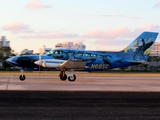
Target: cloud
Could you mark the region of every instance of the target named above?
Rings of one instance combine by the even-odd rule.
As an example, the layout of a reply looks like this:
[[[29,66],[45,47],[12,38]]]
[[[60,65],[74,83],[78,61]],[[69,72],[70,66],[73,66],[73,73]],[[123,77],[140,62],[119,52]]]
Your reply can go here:
[[[65,38],[76,38],[80,37],[76,34],[71,34],[59,33],[51,34],[53,33],[49,33],[47,34],[38,34],[25,36],[21,36],[20,38],[29,39],[51,39],[62,38],[60,39]]]
[[[159,25],[145,24],[147,25],[143,25],[139,27],[132,31],[132,30],[126,27],[112,30],[106,31],[108,32],[100,31],[100,32],[98,31],[92,32],[88,34],[87,34],[83,37],[93,38],[91,39],[96,39],[94,43],[97,45],[104,46],[108,47],[113,45],[114,46],[121,46],[125,47],[126,46],[139,36],[142,32],[147,31],[151,31],[156,32],[160,31],[160,27]]]
[[[134,17],[122,15],[99,15],[97,16],[104,17],[117,17],[130,19],[142,19],[139,17]]]
[[[147,25],[143,25],[137,28],[133,31],[127,27],[123,27],[107,31],[100,31],[102,30],[93,31],[87,34],[83,35],[84,38],[88,38],[99,39],[110,39],[114,38],[112,39],[128,38],[132,38],[136,36],[138,34],[142,33],[144,31],[151,31],[156,32],[160,31],[160,27],[159,25],[145,24]]]
[[[77,43],[82,42],[82,43],[86,42],[86,40],[82,38],[77,38],[73,40],[76,44]]]
[[[158,25],[146,24],[148,25],[143,25],[136,29],[135,31],[138,30],[138,31],[140,30],[143,31],[141,30],[150,31],[160,31],[160,26]]]
[[[123,27],[106,31],[99,30],[90,32],[86,34],[79,36],[81,35],[70,33],[63,33],[59,32],[53,33],[46,31],[41,31],[37,33],[22,36],[19,38],[28,39],[42,39],[46,40],[49,39],[53,39],[57,40],[57,44],[60,39],[67,40],[74,42],[81,42],[84,44],[88,44],[89,49],[93,49],[92,46],[98,46],[96,47],[101,49],[99,50],[119,50],[124,48],[128,45],[142,33],[142,32],[147,31],[153,31],[155,32],[160,31],[160,26],[158,25],[147,24],[145,25],[139,26],[139,27],[133,30],[127,27]]]
[[[158,3],[152,7],[156,8],[159,7],[160,7],[160,2]]]
[[[101,17],[112,17],[117,18],[118,17],[119,18],[132,19],[132,20],[141,19],[141,17],[130,16],[120,15],[114,15],[108,14],[105,14],[101,15],[86,15],[88,16]]]
[[[140,26],[133,31],[127,32],[129,33],[125,35],[129,37],[129,38],[133,38],[143,32],[146,31],[159,32],[160,30],[160,26],[158,25],[149,24],[145,24],[145,25]]]
[[[19,22],[14,22],[12,23],[11,23],[2,27],[2,30],[11,31],[13,33],[33,33],[34,31],[29,28],[29,25],[24,25],[23,23]]]
[[[123,33],[129,30],[128,29],[127,27],[123,27],[121,28],[117,28],[119,29],[112,30],[105,32],[100,30],[91,32],[87,34],[86,34],[82,37],[87,38],[113,38],[121,36],[122,34]]]
[[[25,6],[27,7],[27,8],[35,10],[40,9],[48,8],[52,8],[52,6],[50,5],[43,5],[41,2],[41,0],[33,0]]]

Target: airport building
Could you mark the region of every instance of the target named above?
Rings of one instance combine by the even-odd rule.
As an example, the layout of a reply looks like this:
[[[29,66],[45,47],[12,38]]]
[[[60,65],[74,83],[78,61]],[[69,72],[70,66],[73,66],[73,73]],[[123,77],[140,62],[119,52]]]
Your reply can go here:
[[[53,49],[51,48],[46,48],[45,44],[44,46],[43,44],[42,48],[39,49],[39,53],[42,55],[47,52]]]
[[[46,48],[44,44],[42,47],[42,48],[39,49],[39,53],[37,53],[42,55],[47,52],[53,49],[51,48]],[[22,50],[20,54],[22,55],[27,54],[34,54],[34,51],[33,50],[25,49],[23,50]]]
[[[160,43],[158,42],[156,42],[153,47],[151,51],[150,56],[160,56]]]
[[[74,44],[72,43],[74,42],[66,42],[62,43],[59,43],[55,45],[55,48],[63,48],[68,49],[81,50],[85,50],[86,46],[83,44],[81,43],[83,42],[81,42]]]
[[[4,36],[0,36],[0,47],[7,46],[9,47],[10,45],[10,41],[7,41],[6,37]]]
[[[22,50],[20,54],[22,55],[27,54],[33,54],[33,50],[23,49],[25,50]]]

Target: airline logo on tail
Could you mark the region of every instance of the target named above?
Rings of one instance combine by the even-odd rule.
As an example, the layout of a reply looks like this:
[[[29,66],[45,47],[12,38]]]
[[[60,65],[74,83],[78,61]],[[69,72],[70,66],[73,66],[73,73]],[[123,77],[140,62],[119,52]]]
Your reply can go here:
[[[156,38],[158,33],[150,32],[145,32],[143,33],[135,40],[128,46],[124,49],[124,52],[127,53],[130,51],[135,52],[133,53],[139,52],[143,52],[144,55],[146,55],[150,54],[151,50],[153,46],[153,44]]]

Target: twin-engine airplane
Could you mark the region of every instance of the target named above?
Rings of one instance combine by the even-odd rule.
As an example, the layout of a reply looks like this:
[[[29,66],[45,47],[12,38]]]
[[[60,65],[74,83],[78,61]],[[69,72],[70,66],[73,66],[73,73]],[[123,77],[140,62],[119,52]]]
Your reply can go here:
[[[68,71],[68,80],[71,81],[75,81],[76,79],[76,75],[74,74],[74,70],[95,71],[101,71],[114,68],[124,67],[132,65],[143,64],[147,64],[147,60],[148,60],[151,49],[159,33],[155,32],[143,32],[140,36],[135,39],[132,43],[123,50],[118,52],[95,51],[90,51],[86,50],[82,51],[83,50],[60,49],[56,49],[52,50],[45,54],[40,57],[38,56],[40,55],[30,55],[18,56],[12,57],[6,60],[7,63],[15,67],[18,67],[22,69],[22,73],[19,78],[22,81],[26,80],[25,79],[24,70],[38,70],[39,66],[46,68],[55,68],[60,71],[59,78],[63,81],[67,79],[67,75],[66,75],[65,71]]]

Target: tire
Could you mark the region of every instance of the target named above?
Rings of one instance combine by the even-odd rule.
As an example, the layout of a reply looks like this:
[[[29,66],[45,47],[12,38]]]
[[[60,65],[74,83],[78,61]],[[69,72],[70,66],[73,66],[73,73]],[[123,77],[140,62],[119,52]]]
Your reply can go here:
[[[65,81],[67,79],[67,75],[66,74],[62,75],[64,74],[60,75],[60,79],[63,81]]]
[[[26,79],[25,75],[20,75],[19,78],[22,82],[23,81]]]
[[[68,79],[70,82],[74,82],[76,79],[76,75],[74,73],[73,76],[69,76]]]

